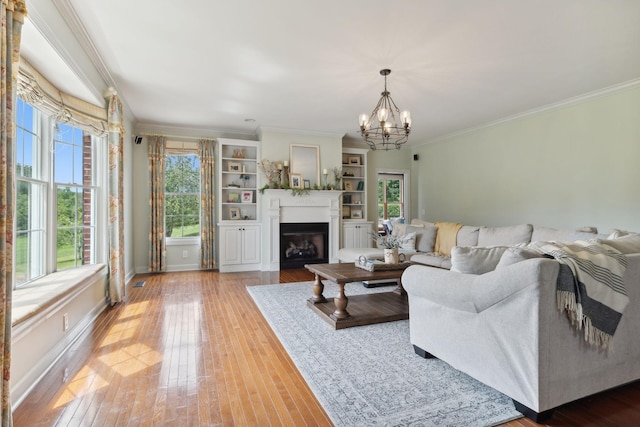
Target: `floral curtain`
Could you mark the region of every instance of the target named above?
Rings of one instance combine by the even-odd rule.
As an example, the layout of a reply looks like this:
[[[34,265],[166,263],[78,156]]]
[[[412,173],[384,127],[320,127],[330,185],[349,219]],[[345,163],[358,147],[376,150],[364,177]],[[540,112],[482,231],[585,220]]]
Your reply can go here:
[[[13,284],[13,218],[15,207],[14,149],[15,145],[15,116],[13,108],[15,104],[22,24],[26,15],[26,6],[23,0],[1,0],[0,7],[1,20],[0,39],[1,46],[0,55],[0,346],[2,350],[0,357],[0,367],[2,371],[2,379],[0,393],[1,404],[0,415],[2,426],[12,426],[10,387],[11,335],[11,304]]]
[[[109,274],[108,299],[110,304],[121,302],[125,291],[124,250],[124,222],[123,199],[123,148],[125,131],[123,125],[123,111],[122,104],[114,90],[109,100],[108,113],[109,181]]]
[[[165,137],[161,136],[150,136],[148,147],[149,163],[150,185],[150,233],[149,238],[150,242],[149,257],[149,272],[159,272],[166,271],[166,247],[164,221],[165,202],[164,198],[165,184]]]
[[[215,142],[211,140],[199,140],[199,153],[201,168],[201,205],[200,226],[201,238],[200,263],[202,269],[213,269],[216,267],[215,256],[215,173]]]

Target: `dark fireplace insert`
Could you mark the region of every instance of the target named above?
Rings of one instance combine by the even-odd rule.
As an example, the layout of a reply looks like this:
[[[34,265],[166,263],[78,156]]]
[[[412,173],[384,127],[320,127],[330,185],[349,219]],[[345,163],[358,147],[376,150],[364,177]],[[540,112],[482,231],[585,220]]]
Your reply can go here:
[[[328,223],[280,223],[280,270],[285,269],[302,268],[306,264],[328,263],[328,231],[329,227]]]

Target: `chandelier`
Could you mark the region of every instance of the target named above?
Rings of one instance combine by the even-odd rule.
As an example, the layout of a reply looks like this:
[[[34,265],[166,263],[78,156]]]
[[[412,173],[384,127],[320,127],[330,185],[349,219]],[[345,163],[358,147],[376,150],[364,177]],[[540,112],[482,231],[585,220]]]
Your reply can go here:
[[[387,150],[391,148],[400,149],[401,145],[407,142],[411,127],[411,117],[409,111],[400,111],[387,90],[387,76],[391,73],[391,69],[383,69],[379,71],[384,78],[385,82],[382,96],[370,116],[362,113],[359,117],[360,131],[364,140],[372,150],[382,149]]]

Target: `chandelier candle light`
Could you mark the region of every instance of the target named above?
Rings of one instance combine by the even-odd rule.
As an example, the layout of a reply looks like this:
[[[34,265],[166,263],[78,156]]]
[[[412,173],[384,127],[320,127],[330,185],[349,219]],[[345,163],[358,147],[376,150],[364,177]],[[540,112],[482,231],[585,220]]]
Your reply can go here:
[[[381,94],[382,96],[370,116],[362,113],[359,117],[360,130],[363,138],[372,150],[381,149],[388,150],[391,148],[400,149],[401,145],[407,142],[411,127],[411,117],[409,111],[400,111],[387,90],[387,76],[391,73],[391,69],[384,69],[379,72],[385,78],[384,90]]]

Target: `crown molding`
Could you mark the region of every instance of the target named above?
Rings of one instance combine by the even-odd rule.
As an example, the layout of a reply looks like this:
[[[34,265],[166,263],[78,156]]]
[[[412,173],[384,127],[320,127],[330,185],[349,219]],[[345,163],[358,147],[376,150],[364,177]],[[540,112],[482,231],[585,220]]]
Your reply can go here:
[[[412,145],[412,147],[420,147],[426,145],[440,143],[463,135],[509,122],[577,105],[602,97],[633,88],[640,87],[640,78],[625,82],[590,92],[554,103],[503,118],[483,124],[445,135],[423,143]]]
[[[259,141],[257,133],[250,131],[244,132],[236,130],[226,129],[216,129],[192,127],[185,127],[159,124],[147,122],[137,122],[134,126],[134,134],[153,135],[162,135],[169,138],[184,139],[219,138],[239,139],[242,140]]]

